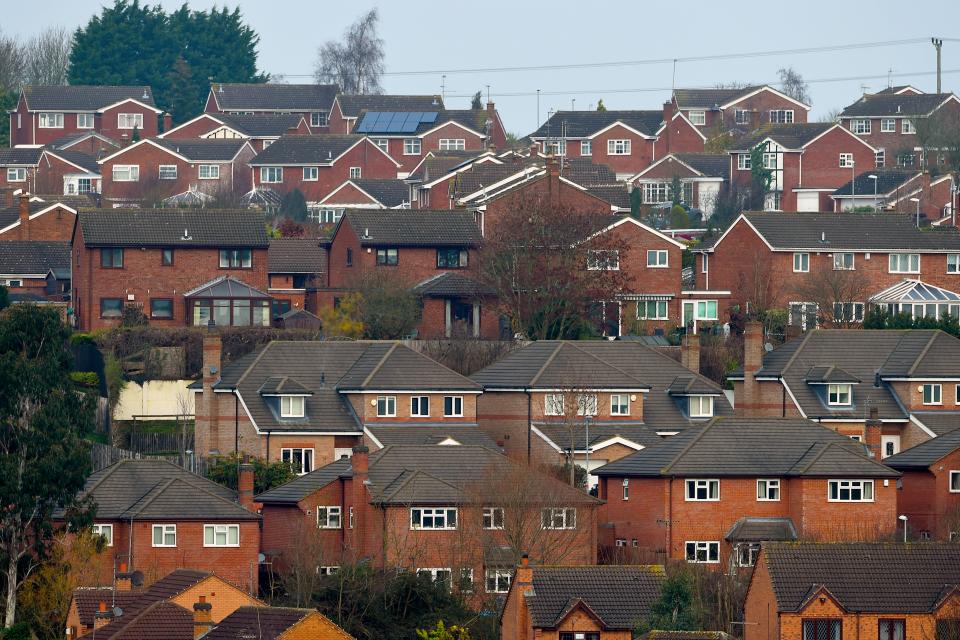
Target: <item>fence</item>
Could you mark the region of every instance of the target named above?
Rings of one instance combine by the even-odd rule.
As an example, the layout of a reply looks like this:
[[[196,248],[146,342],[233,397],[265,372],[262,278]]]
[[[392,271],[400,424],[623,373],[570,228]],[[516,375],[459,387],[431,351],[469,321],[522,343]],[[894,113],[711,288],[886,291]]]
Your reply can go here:
[[[188,431],[182,439],[180,434],[172,433],[142,432],[132,431],[128,434],[129,442],[129,447],[132,451],[144,454],[168,454],[185,450],[193,450],[193,431]]]
[[[133,459],[143,459],[166,460],[196,474],[206,476],[209,464],[208,458],[196,455],[191,452],[182,454],[164,455],[150,455],[98,443],[92,443],[90,454],[93,467],[93,471],[98,471],[122,460]]]

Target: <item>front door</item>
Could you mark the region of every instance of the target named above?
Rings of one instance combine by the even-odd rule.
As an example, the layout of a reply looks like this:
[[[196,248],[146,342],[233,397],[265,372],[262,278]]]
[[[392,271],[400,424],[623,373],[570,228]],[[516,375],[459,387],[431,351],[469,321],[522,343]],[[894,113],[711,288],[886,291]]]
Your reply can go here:
[[[900,443],[901,439],[900,435],[881,435],[881,458],[885,458],[896,454],[900,452]]]

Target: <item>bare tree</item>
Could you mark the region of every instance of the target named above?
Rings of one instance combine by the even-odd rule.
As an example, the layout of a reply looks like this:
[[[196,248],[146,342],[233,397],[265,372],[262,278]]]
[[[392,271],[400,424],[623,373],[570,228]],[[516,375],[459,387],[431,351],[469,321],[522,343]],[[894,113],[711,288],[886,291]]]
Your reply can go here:
[[[342,92],[348,94],[374,94],[382,92],[381,78],[385,68],[384,61],[385,56],[383,39],[379,37],[377,30],[379,19],[378,9],[374,8],[350,26],[345,33],[342,41],[328,41],[319,48],[315,74],[318,82],[337,84]]]
[[[820,116],[819,121],[823,123],[832,123],[839,122],[840,114],[842,113],[842,109],[837,108],[833,108]]]
[[[48,27],[38,35],[28,40],[24,46],[26,61],[24,72],[24,84],[39,85],[66,85],[70,53],[72,46],[72,34],[63,27]]]
[[[929,116],[914,119],[914,126],[916,130],[916,146],[920,147],[925,165],[932,170],[938,167],[944,171],[960,171],[960,115],[946,109],[941,109]],[[908,148],[903,150],[910,153],[911,149]]]
[[[0,33],[0,92],[14,93],[18,91],[23,79],[23,70],[25,66],[25,49],[23,45],[17,38]]]
[[[818,311],[818,322],[838,328],[848,328],[859,326],[862,320],[870,285],[861,271],[824,268],[810,274],[804,285],[797,290],[802,301],[816,303]]]
[[[806,104],[810,103],[808,84],[804,80],[800,73],[793,69],[792,67],[778,69],[778,73],[782,89],[784,93],[794,99]]]

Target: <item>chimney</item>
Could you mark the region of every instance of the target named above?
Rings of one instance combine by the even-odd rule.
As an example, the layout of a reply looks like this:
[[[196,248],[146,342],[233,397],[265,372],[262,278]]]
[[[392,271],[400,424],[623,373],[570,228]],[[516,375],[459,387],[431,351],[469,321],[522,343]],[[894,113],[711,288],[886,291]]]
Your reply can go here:
[[[163,115],[163,131],[165,132],[169,131],[173,128],[172,125],[172,117],[170,113],[166,112]]]
[[[112,611],[108,609],[106,601],[99,601],[98,609],[94,616],[94,629],[99,629],[111,622],[113,615]]]
[[[740,397],[735,397],[735,410],[737,415],[758,415],[759,390],[758,385],[754,377],[756,373],[762,366],[762,361],[764,353],[764,337],[762,324],[756,320],[751,320],[746,323],[744,334],[744,372],[743,391]]]
[[[367,486],[369,466],[369,448],[365,445],[358,445],[353,447],[351,460],[352,474],[352,503],[354,514],[353,543],[354,547],[353,551],[362,555],[367,552],[366,541],[367,532],[365,515],[369,505],[370,499]]]
[[[681,364],[689,370],[695,373],[700,373],[700,336],[697,334],[687,333],[682,337],[681,346]]]
[[[520,606],[514,608],[517,612],[517,619],[513,621],[514,627],[518,632],[529,628],[529,608],[523,605],[523,600],[527,594],[533,594],[533,590],[532,577],[533,569],[530,565],[528,553],[524,552],[521,557],[521,561],[516,570],[513,582],[513,588],[519,597]]]
[[[115,587],[116,591],[124,591],[122,592],[130,591],[132,587],[132,574],[128,570],[128,566],[126,562],[120,562],[119,569],[115,577]]]
[[[539,152],[539,147],[537,143],[536,142],[532,142],[529,148],[530,157],[535,158]]]
[[[254,465],[245,462],[239,465],[238,489],[239,501],[241,505],[253,511],[256,511],[253,499],[254,487]]]
[[[664,123],[669,123],[672,117],[673,117],[677,110],[672,100],[672,99],[668,101],[663,103],[662,114],[662,119]]]
[[[882,423],[879,418],[878,408],[874,406],[869,409],[869,418],[865,421],[864,436],[864,441],[870,456],[877,459],[881,458],[881,429]]]
[[[219,403],[213,390],[213,385],[219,380],[221,363],[222,345],[221,339],[214,327],[208,326],[208,332],[203,336],[202,357],[202,396],[196,412],[196,437],[195,449],[203,455],[213,450],[220,451],[219,416]],[[206,435],[206,442],[202,441]]]
[[[206,595],[200,595],[198,598],[199,601],[193,605],[194,617],[194,640],[200,638],[212,628],[212,605],[206,601]]]
[[[22,193],[19,197],[19,208],[18,208],[20,227],[20,233],[19,235],[21,240],[29,240],[29,226],[30,204],[30,197],[28,193]]]

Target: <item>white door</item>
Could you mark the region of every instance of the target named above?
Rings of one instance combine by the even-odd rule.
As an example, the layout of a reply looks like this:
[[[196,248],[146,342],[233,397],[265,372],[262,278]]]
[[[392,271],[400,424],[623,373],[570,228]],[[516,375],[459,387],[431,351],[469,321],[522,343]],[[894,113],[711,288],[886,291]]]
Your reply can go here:
[[[885,458],[896,454],[900,452],[900,443],[901,439],[900,435],[881,435],[881,458]]]
[[[797,211],[802,212],[818,212],[820,208],[819,203],[819,192],[797,192]]]

